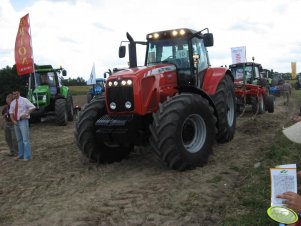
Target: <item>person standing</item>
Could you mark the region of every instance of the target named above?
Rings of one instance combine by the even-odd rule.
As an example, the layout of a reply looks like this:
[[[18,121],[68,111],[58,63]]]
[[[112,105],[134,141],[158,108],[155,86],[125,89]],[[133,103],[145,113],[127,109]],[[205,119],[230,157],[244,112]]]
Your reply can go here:
[[[6,103],[7,103],[4,107],[2,111],[2,116],[4,120],[4,131],[6,142],[8,146],[10,151],[9,156],[17,156],[18,152],[18,148],[15,131],[13,122],[11,120],[9,112],[10,106],[11,103],[13,99],[13,95],[12,94],[8,94],[6,98]]]
[[[286,81],[285,81],[283,85],[282,96],[283,96],[284,104],[284,105],[288,106],[289,102],[289,98],[291,94],[291,84]]]
[[[20,96],[20,91],[16,88],[13,92],[14,99],[11,103],[9,113],[10,113],[10,117],[14,125],[18,146],[18,156],[14,159],[16,160],[20,159],[24,159],[24,161],[27,161],[31,159],[31,152],[29,130],[29,120],[31,112],[35,109],[35,107],[27,98]]]

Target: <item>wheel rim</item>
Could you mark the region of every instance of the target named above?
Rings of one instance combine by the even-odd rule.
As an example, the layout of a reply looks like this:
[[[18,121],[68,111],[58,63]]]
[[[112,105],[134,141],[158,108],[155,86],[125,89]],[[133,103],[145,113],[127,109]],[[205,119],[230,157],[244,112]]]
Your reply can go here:
[[[205,142],[207,134],[205,121],[203,119],[200,115],[194,114],[188,117],[184,122],[182,128],[182,132],[181,136],[182,138],[182,142],[186,150],[191,153],[195,153],[199,151],[201,149]]]
[[[232,126],[234,121],[235,109],[234,100],[233,96],[231,92],[228,92],[227,99],[227,117],[228,125],[231,127]]]

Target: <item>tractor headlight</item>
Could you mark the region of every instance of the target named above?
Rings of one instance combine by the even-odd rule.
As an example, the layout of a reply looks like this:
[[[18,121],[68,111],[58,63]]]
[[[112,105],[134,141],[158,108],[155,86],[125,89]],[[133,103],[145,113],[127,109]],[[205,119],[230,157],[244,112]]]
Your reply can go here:
[[[116,86],[118,85],[118,81],[114,81],[113,85],[114,83],[114,86]]]
[[[108,81],[108,86],[111,87],[113,83],[110,81],[109,83]]]
[[[115,102],[111,102],[110,105],[110,109],[115,110],[116,108],[117,107]]]
[[[125,103],[125,107],[126,109],[130,109],[132,107],[132,103],[130,101],[126,101]]]
[[[127,85],[131,86],[129,85],[132,85],[132,80],[128,79],[130,80],[127,80],[126,84],[127,82]]]
[[[124,80],[122,80],[121,83],[122,86],[124,86],[128,83]]]

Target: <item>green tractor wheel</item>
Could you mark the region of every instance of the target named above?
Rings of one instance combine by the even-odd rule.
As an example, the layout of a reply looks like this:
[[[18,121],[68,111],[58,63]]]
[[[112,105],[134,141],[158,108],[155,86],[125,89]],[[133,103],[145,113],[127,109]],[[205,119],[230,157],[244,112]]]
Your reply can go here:
[[[66,100],[64,99],[57,99],[55,102],[55,107],[56,121],[59,126],[65,126],[67,124],[68,116],[67,111],[67,107]]]
[[[70,92],[68,92],[67,99],[67,103],[66,101],[67,107],[67,111],[68,121],[73,121],[74,119],[74,113],[73,104],[73,100],[72,96]]]

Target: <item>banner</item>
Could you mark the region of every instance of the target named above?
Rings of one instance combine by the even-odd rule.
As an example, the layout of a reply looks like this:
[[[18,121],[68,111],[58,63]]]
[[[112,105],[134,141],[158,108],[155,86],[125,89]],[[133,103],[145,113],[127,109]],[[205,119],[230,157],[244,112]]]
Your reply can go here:
[[[244,46],[240,46],[242,47],[235,47],[231,48],[232,64],[241,63],[248,61],[246,59],[246,47]]]
[[[292,79],[296,79],[296,62],[291,62],[292,74]]]
[[[22,75],[34,72],[33,51],[32,52],[31,41],[30,29],[29,18],[29,14],[28,14],[23,17],[20,20],[19,26],[16,38],[15,45],[15,58],[17,73],[19,76]]]
[[[89,80],[87,81],[87,85],[91,85],[96,84],[96,77],[95,70],[95,66],[94,63],[92,69]]]

